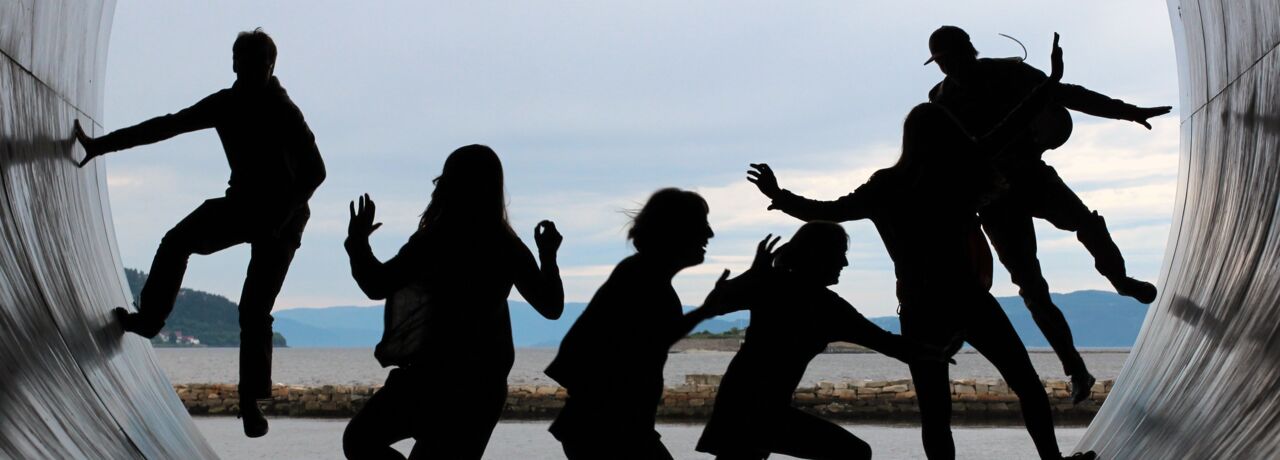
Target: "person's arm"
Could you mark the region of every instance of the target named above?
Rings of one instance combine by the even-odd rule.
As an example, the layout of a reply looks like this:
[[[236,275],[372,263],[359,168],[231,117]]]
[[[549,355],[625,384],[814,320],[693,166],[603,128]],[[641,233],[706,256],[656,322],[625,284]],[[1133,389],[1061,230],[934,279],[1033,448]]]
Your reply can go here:
[[[1140,107],[1096,92],[1079,85],[1069,84],[1059,84],[1056,94],[1056,100],[1066,108],[1094,116],[1112,119],[1130,121],[1140,124],[1148,129],[1152,128],[1147,119],[1169,113],[1172,107],[1168,106],[1152,107]]]
[[[552,221],[544,220],[535,227],[535,242],[538,249],[541,269],[526,245],[517,241],[520,251],[516,269],[515,286],[523,298],[545,318],[554,320],[560,318],[564,308],[564,290],[557,263],[557,251],[563,239]]]
[[[1025,132],[1036,117],[1043,112],[1048,103],[1055,97],[1058,86],[1063,74],[1063,66],[1062,49],[1058,46],[1059,36],[1055,33],[1051,56],[1052,66],[1051,74],[1042,82],[1012,111],[999,123],[988,132],[978,138],[974,139],[978,151],[990,156],[996,156],[1009,144]]]
[[[97,138],[89,137],[76,122],[74,129],[76,138],[86,150],[86,157],[80,163],[81,168],[95,157],[116,151],[157,142],[174,137],[179,134],[214,127],[218,110],[225,96],[222,91],[209,96],[191,106],[176,113],[153,118],[135,125],[117,130]]]
[[[325,167],[313,134],[299,110],[293,106],[294,125],[292,129],[289,153],[292,157],[295,196],[291,197],[290,202],[299,204],[307,202],[315,191],[326,178],[327,174]]]
[[[866,318],[853,307],[841,299],[835,297],[841,305],[836,309],[842,313],[837,326],[842,332],[838,337],[843,341],[859,344],[885,355],[903,362],[934,361],[945,361],[943,351],[886,331]]]
[[[725,269],[702,305],[686,313],[681,317],[679,323],[669,329],[666,335],[659,338],[668,349],[680,340],[688,336],[698,324],[713,317],[748,308],[746,302],[739,302],[741,296],[731,294],[732,291],[746,287],[735,283],[738,279],[728,280],[730,271]]]
[[[385,263],[379,261],[373,253],[368,240],[370,234],[383,224],[374,222],[375,205],[367,194],[359,197],[359,204],[352,202],[350,206],[351,217],[347,237],[344,246],[349,256],[352,275],[360,289],[372,300],[383,300],[405,285],[408,278],[407,270],[403,266],[406,262],[406,254],[414,252],[412,248],[415,242],[412,238],[402,249],[399,254]]]
[[[764,195],[773,201],[768,209],[772,210],[776,209],[804,221],[822,220],[840,222],[864,219],[870,217],[874,200],[871,196],[872,187],[868,187],[870,181],[849,194],[832,201],[824,201],[808,199],[782,188],[778,184],[776,176],[767,164],[750,164],[753,169],[748,171],[748,180],[757,186]]]

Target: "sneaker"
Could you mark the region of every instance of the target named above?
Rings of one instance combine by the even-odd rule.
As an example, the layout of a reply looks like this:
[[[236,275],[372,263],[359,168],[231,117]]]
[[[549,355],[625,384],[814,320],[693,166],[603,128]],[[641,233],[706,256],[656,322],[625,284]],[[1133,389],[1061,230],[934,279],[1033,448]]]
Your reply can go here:
[[[1156,299],[1157,293],[1157,289],[1153,284],[1126,276],[1121,278],[1112,279],[1111,281],[1118,294],[1133,298],[1143,304],[1150,304]]]
[[[1071,384],[1072,390],[1071,395],[1073,404],[1079,404],[1089,398],[1091,394],[1091,388],[1096,383],[1096,379],[1087,372],[1083,372],[1076,375],[1071,376]]]
[[[1078,452],[1071,455],[1063,457],[1064,460],[1097,460],[1097,454],[1092,451],[1087,451],[1085,452]]]
[[[240,412],[236,418],[242,418],[244,432],[247,437],[252,438],[257,438],[266,435],[269,429],[268,421],[256,401],[241,401],[240,408]]]
[[[154,338],[160,331],[164,324],[163,322],[151,322],[146,320],[138,313],[128,311],[122,307],[117,307],[112,310],[112,313],[118,321],[124,331],[134,333],[148,339]]]

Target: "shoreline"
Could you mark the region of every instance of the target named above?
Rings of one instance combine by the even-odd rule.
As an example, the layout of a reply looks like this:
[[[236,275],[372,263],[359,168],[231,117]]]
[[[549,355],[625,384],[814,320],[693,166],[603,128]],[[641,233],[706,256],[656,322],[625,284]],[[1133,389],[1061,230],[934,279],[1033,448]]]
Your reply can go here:
[[[909,379],[820,382],[816,385],[797,388],[791,404],[809,413],[841,422],[906,422],[918,419],[914,385]],[[259,402],[268,415],[307,418],[349,418],[359,411],[367,400],[382,385],[332,385],[310,386],[275,384],[272,391],[272,400]],[[953,379],[951,383],[953,420],[971,423],[1013,423],[1022,421],[1018,399],[1001,379]],[[659,420],[671,422],[703,422],[710,415],[721,376],[706,374],[688,375],[684,384],[666,387],[658,413]],[[549,420],[556,416],[568,396],[564,388],[552,385],[517,385],[508,385],[508,394],[503,416],[506,420]],[[1044,379],[1042,383],[1049,398],[1055,421],[1065,424],[1077,423],[1086,424],[1092,420],[1110,392],[1114,379],[1099,380],[1092,389],[1091,397],[1078,405],[1071,404],[1066,380]],[[237,384],[174,384],[174,389],[190,415],[235,415],[239,410]]]

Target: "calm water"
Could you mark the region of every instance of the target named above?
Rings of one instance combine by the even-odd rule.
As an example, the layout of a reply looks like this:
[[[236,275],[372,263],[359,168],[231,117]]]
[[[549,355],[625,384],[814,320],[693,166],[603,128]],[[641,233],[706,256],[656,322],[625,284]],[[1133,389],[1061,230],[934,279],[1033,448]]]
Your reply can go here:
[[[258,440],[243,437],[239,420],[231,417],[196,417],[196,424],[220,456],[227,459],[341,459],[341,435],[347,420],[273,418],[269,435]],[[564,459],[559,443],[546,431],[549,422],[502,422],[496,428],[485,455],[485,459],[518,459],[527,460]],[[1024,459],[1036,457],[1030,439],[1021,427],[957,427],[953,429],[957,450],[957,458],[1007,459]],[[876,459],[923,459],[918,428],[910,426],[860,425],[844,426],[871,445]],[[709,459],[713,457],[695,452],[693,448],[702,429],[701,425],[661,424],[657,427],[667,447],[677,459]],[[1059,443],[1063,451],[1070,452],[1084,433],[1084,428],[1070,427],[1057,429]],[[407,454],[412,441],[404,441],[395,446]],[[793,457],[771,456],[777,459]]]
[[[273,361],[273,380],[280,383],[304,385],[344,384],[373,384],[383,382],[387,373],[373,358],[372,349],[339,349],[292,348],[276,350]],[[238,350],[230,348],[194,348],[182,349],[162,348],[155,350],[161,365],[173,383],[231,383],[237,381]],[[905,364],[878,354],[822,354],[810,364],[805,377],[805,386],[824,380],[832,381],[870,379],[874,380],[908,378],[908,372]],[[722,374],[734,354],[726,352],[694,352],[671,354],[664,372],[669,385],[683,383],[685,374]],[[542,372],[555,354],[555,349],[518,348],[515,365],[508,379],[512,384],[554,384]],[[968,351],[956,357],[957,364],[950,367],[952,378],[999,378],[998,372],[980,355]],[[1083,357],[1093,373],[1100,378],[1115,378],[1127,357],[1127,352],[1120,350],[1085,352]],[[1052,352],[1038,351],[1029,355],[1042,378],[1064,378],[1059,361]]]

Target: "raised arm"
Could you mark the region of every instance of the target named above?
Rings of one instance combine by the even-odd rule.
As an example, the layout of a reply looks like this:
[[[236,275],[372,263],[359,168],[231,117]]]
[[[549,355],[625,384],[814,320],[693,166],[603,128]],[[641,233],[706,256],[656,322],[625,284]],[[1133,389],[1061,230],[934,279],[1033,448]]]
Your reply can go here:
[[[519,243],[520,252],[516,271],[515,286],[525,300],[545,318],[554,320],[560,318],[564,308],[564,290],[557,263],[557,252],[563,238],[556,228],[554,223],[545,219],[535,227],[535,241],[539,254],[540,267],[527,247],[523,243]]]
[[[833,201],[824,201],[808,199],[781,188],[774,173],[766,163],[750,164],[753,169],[748,171],[748,180],[757,186],[761,193],[772,200],[769,210],[778,210],[804,221],[822,220],[840,222],[869,218],[872,210],[872,201],[865,185],[851,193]]]
[[[360,288],[370,299],[381,300],[386,298],[397,289],[403,286],[405,275],[402,270],[393,270],[394,258],[386,263],[380,262],[373,253],[368,240],[370,234],[383,224],[374,222],[376,206],[366,193],[358,199],[358,205],[354,200],[350,206],[350,219],[347,238],[344,245],[349,256],[352,275]]]
[[[80,163],[81,168],[95,157],[116,151],[157,142],[173,137],[179,134],[214,127],[218,107],[225,96],[222,91],[209,96],[191,106],[176,113],[153,118],[135,125],[117,130],[109,134],[95,138],[90,137],[82,130],[77,120],[74,126],[75,137],[86,150],[86,156]]]

